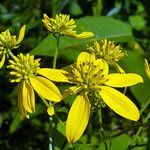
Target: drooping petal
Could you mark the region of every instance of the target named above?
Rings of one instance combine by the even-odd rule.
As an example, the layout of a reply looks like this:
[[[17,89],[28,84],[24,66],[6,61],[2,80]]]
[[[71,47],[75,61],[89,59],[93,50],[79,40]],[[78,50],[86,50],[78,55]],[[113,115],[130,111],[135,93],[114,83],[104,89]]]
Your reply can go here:
[[[42,68],[38,70],[37,73],[49,79],[50,80],[58,82],[69,82],[68,77],[67,79],[67,75],[68,73],[66,71],[58,69],[43,68]]]
[[[17,87],[18,100],[18,104],[19,110],[22,116],[26,116],[24,117],[29,118],[29,115],[28,115],[26,110],[25,109],[23,105],[23,82],[20,82]]]
[[[0,68],[2,68],[2,66],[3,66],[5,61],[5,57],[6,57],[4,53],[0,62]]]
[[[101,90],[99,92],[102,98],[107,105],[114,111],[121,116],[128,119],[136,121],[139,119],[140,115],[139,111],[133,102],[127,97],[118,91],[112,88],[104,86],[101,86]]]
[[[23,28],[22,26],[19,32],[19,36],[17,41],[16,44],[17,46],[23,39],[25,34],[25,30],[26,26],[24,24]]]
[[[79,34],[75,34],[69,35],[72,37],[79,39],[89,38],[94,36],[95,35],[91,32],[83,32]]]
[[[32,112],[35,112],[35,97],[34,90],[31,85],[27,82],[25,82],[26,86],[26,87],[28,90],[28,96],[27,94],[28,98],[28,99]]]
[[[35,91],[41,96],[46,99],[49,100],[53,101],[58,102],[61,100],[62,100],[62,96],[59,90],[52,82],[45,78],[38,76],[34,77],[35,78],[31,77],[30,78],[30,82]]]
[[[90,115],[90,105],[89,100],[86,94],[81,95],[77,96],[77,97],[73,103],[71,108],[69,112],[66,124],[66,136],[68,141],[72,143],[74,143],[80,138],[84,131],[88,123]]]
[[[142,77],[139,75],[133,73],[121,74],[113,73],[115,74],[109,74],[108,77],[108,81],[105,82],[105,86],[106,85],[114,87],[124,87],[133,85],[138,83],[142,83],[143,81]]]
[[[23,105],[26,111],[29,111],[27,112],[31,113],[35,111],[35,98],[34,91],[30,84],[26,81],[23,82],[23,87],[22,91],[23,91],[22,97]]]

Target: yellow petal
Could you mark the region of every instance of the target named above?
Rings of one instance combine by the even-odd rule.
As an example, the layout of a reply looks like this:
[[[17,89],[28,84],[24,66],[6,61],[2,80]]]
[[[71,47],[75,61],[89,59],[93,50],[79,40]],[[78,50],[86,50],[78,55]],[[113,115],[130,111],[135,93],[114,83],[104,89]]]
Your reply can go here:
[[[53,116],[54,114],[54,109],[53,105],[52,105],[48,107],[47,112],[50,116]]]
[[[114,111],[121,116],[128,119],[136,121],[139,119],[140,115],[139,111],[133,102],[127,97],[118,91],[112,88],[104,86],[101,86],[100,94],[105,103]]]
[[[79,34],[77,34],[69,35],[72,37],[79,39],[89,38],[94,36],[95,35],[91,32],[83,32]]]
[[[59,102],[62,98],[61,94],[59,90],[52,82],[45,78],[38,76],[37,76],[33,78],[31,76],[30,78],[30,82],[35,91],[41,96],[46,99],[49,100],[57,102]]]
[[[22,98],[24,109],[25,107],[25,110],[31,113],[35,111],[35,100],[34,91],[30,84],[26,81],[24,81],[23,84],[23,91],[22,89],[23,93],[22,96],[23,100]]]
[[[147,59],[145,59],[145,63],[144,64],[146,73],[148,77],[149,79],[150,77],[150,67],[148,63]]]
[[[81,52],[78,57],[77,60],[77,64],[81,64],[85,62],[90,62],[95,61],[95,55],[94,54],[90,54],[86,52]]]
[[[24,116],[29,119],[29,115],[28,115],[26,110],[25,109],[23,105],[23,84],[24,83],[20,82],[17,87],[18,99],[18,104],[19,110],[22,116]]]
[[[68,142],[74,143],[80,138],[84,131],[88,123],[90,114],[90,105],[89,100],[87,96],[87,95],[84,94],[82,95],[77,96],[77,97],[73,103],[71,108],[69,112],[66,124],[66,135]]]
[[[6,57],[4,53],[0,62],[0,68],[2,68],[2,66],[3,66],[5,61],[5,57]]]
[[[50,80],[58,82],[69,82],[68,77],[67,79],[67,75],[68,73],[66,71],[58,69],[51,69],[47,68],[44,68],[40,69],[36,72],[39,74],[49,79]]]
[[[43,14],[44,19],[49,20],[51,19],[45,14]]]
[[[26,26],[25,25],[20,29],[19,34],[19,36],[17,41],[16,44],[17,46],[23,39],[25,34],[25,30]]]
[[[99,70],[102,70],[103,74],[103,75],[107,75],[109,71],[108,63],[103,59],[98,59],[94,61],[94,65],[92,66],[97,66],[98,71]]]
[[[143,81],[142,77],[139,75],[133,73],[123,74],[119,74],[115,73],[113,74],[109,74],[108,77],[109,79],[106,83],[105,81],[105,85],[111,86],[114,87],[124,87],[133,85],[138,83],[142,83]]]

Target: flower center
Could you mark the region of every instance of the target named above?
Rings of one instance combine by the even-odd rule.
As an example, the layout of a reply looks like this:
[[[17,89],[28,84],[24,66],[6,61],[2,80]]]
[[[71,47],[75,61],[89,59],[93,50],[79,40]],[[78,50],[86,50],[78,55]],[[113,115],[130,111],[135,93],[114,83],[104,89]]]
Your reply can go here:
[[[95,62],[89,62],[91,61],[87,62],[86,61],[84,62],[83,62],[74,66],[72,66],[72,70],[70,78],[70,81],[80,86],[85,90],[87,91],[87,90],[89,91],[95,89],[96,89],[101,85],[107,80],[107,78],[104,72],[104,69],[106,68],[102,68],[98,65],[100,64]]]
[[[9,60],[9,65],[6,67],[9,68],[11,70],[9,74],[10,76],[10,82],[20,82],[22,80],[28,80],[29,77],[33,77],[36,76],[38,68],[39,70],[40,68],[40,62],[39,64],[40,59],[38,59],[34,60],[34,56],[30,56],[28,53],[25,57],[21,52],[17,57],[15,56],[12,58],[15,60]]]
[[[50,19],[49,25],[52,30],[52,32],[56,33],[65,34],[65,32],[72,33],[73,33],[77,32],[72,30],[76,27],[75,22],[72,18],[70,21],[69,17],[71,16],[67,15],[59,14],[61,15],[56,15],[56,18],[55,19],[51,18]]]
[[[123,57],[124,57],[124,53],[121,50],[120,46],[117,46],[113,43],[115,42],[109,41],[108,42],[105,38],[105,40],[101,40],[99,44],[96,40],[94,43],[93,47],[89,46],[87,48],[89,51],[94,52],[97,57],[97,58],[101,58],[106,60],[108,63],[112,64],[116,62]]]
[[[13,49],[16,45],[16,36],[14,35],[13,37],[10,33],[9,30],[5,30],[7,31],[1,33],[0,36],[0,46],[1,46],[8,49]]]

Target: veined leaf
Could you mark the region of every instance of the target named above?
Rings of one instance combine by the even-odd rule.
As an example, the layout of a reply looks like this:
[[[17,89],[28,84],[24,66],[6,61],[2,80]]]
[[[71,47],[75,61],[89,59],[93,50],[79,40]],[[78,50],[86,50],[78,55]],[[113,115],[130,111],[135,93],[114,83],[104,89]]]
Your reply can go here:
[[[84,31],[90,31],[94,33],[94,38],[91,38],[79,40],[65,36],[61,38],[60,43],[60,47],[58,55],[58,57],[64,57],[69,60],[74,60],[80,52],[85,50],[86,46],[86,44],[93,44],[93,40],[95,39],[99,40],[103,39],[108,38],[111,40],[119,41],[119,42],[123,41],[124,42],[130,40],[131,40],[132,36],[131,27],[125,23],[124,23],[121,21],[108,17],[86,17],[76,20],[77,28],[77,33],[80,33]],[[45,56],[53,56],[56,46],[56,40],[53,36],[52,34],[49,34],[44,40],[40,42],[40,43],[36,48],[31,51],[31,54]]]

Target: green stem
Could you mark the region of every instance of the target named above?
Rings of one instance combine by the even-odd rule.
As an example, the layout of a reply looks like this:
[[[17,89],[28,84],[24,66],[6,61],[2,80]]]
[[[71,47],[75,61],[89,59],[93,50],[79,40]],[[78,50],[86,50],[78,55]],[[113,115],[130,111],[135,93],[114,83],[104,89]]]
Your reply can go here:
[[[14,58],[14,54],[12,53],[10,49],[7,49],[7,52],[9,55],[10,56],[13,58]]]
[[[134,137],[133,135],[133,139],[132,137],[131,141],[129,145],[131,145],[131,144],[136,142],[136,140],[140,134],[143,129],[143,127],[140,127],[136,133]],[[145,119],[144,118],[143,123],[145,123],[149,120],[150,116],[150,112],[149,112]]]
[[[44,104],[48,107],[49,107],[49,103],[42,97],[39,95]]]
[[[143,129],[143,127],[140,127],[136,133],[131,140],[129,146],[134,143],[136,142],[136,140],[142,131]],[[150,99],[149,101],[147,101],[141,109],[140,112],[140,114],[142,114],[146,108],[147,108],[150,103]],[[150,111],[147,116],[145,116],[147,117],[143,119],[142,123],[145,123],[149,120],[150,116]]]
[[[57,42],[56,47],[54,55],[53,64],[53,69],[57,68],[56,67],[57,61],[58,52],[60,44],[60,35],[56,36],[55,35]]]
[[[108,147],[106,142],[104,142],[104,138],[103,139],[104,135],[104,130],[102,126],[102,118],[101,109],[99,109],[98,112],[99,117],[100,129],[100,136],[102,143],[103,141],[105,146],[105,150],[108,150]]]
[[[95,7],[94,11],[95,9],[94,16],[99,17],[97,16],[101,16],[102,4],[102,0],[97,0]]]
[[[57,40],[56,47],[54,55],[53,64],[53,69],[57,68],[56,67],[57,61],[58,52],[60,44],[60,35],[55,35],[54,33],[54,36],[56,39]],[[55,145],[54,145],[52,137],[50,135],[49,140],[49,150],[51,150],[55,149]],[[50,127],[50,132],[52,129],[53,121],[53,117],[51,116],[49,117]]]
[[[150,104],[150,100],[148,100],[144,105],[144,107],[143,105],[140,111],[140,116],[148,106]]]
[[[121,135],[126,133],[133,129],[137,128],[143,126],[141,127],[146,127],[150,125],[150,123],[144,123],[136,125],[135,125],[131,127],[129,127],[129,128],[114,134],[113,134],[109,137],[105,138],[105,140],[107,140],[115,138],[121,136]]]
[[[123,92],[124,96],[127,90],[127,87],[125,87]]]

